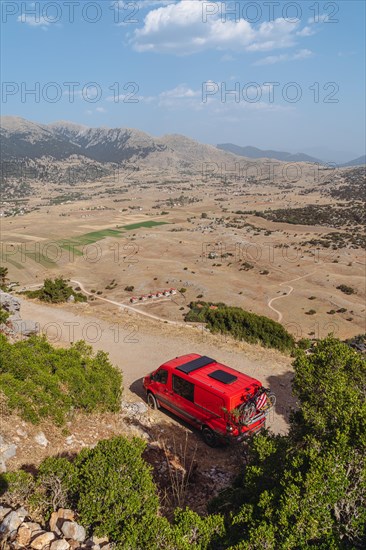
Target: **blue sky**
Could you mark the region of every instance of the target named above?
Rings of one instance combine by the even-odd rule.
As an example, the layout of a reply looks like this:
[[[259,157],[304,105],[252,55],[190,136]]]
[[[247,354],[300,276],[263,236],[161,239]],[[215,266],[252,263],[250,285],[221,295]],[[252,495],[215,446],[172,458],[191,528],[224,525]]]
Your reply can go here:
[[[317,2],[267,2],[246,1],[209,2],[198,0],[90,1],[84,0],[27,2],[2,0],[2,114],[10,114],[45,123],[63,119],[91,126],[134,127],[155,135],[181,133],[207,143],[232,142],[236,144],[294,151],[327,149],[357,155],[363,154],[365,147],[365,30],[365,3],[361,1]]]

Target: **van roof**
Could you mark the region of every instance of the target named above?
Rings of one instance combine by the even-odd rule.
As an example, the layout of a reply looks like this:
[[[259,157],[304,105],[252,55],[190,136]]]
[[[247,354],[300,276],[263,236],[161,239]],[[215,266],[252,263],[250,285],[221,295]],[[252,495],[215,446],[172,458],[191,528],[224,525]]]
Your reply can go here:
[[[163,367],[168,367],[178,371],[177,374],[184,374],[191,379],[200,382],[205,386],[213,388],[223,394],[230,396],[241,394],[246,391],[252,394],[255,387],[261,387],[262,383],[256,379],[251,377],[206,356],[193,353],[177,357],[161,365]]]

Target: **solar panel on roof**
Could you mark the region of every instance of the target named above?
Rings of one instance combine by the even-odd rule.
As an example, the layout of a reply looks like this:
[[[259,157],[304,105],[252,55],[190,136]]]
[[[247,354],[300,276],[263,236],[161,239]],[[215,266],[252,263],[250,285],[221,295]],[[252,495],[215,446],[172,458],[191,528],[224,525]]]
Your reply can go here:
[[[176,370],[178,370],[185,373],[185,374],[189,374],[191,372],[199,369],[203,367],[216,362],[215,360],[206,356],[203,356],[176,367]]]
[[[237,376],[233,375],[230,373],[221,370],[217,370],[207,375],[210,377],[225,384],[230,384],[237,380]]]

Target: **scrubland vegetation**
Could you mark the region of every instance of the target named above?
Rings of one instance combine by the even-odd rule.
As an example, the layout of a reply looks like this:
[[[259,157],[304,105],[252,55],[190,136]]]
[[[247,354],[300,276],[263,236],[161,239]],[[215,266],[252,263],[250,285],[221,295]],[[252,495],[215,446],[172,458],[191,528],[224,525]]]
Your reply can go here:
[[[43,338],[34,336],[27,340],[11,344],[0,333],[0,391],[5,397],[7,410],[18,412],[24,420],[37,424],[42,419],[50,419],[58,425],[62,425],[70,412],[76,410],[88,412],[103,411],[119,411],[122,388],[122,379],[120,373],[110,363],[107,354],[101,351],[93,354],[91,347],[82,342],[78,342],[69,349],[56,349]]]
[[[255,436],[247,445],[247,463],[234,483],[209,503],[207,516],[200,516],[189,509],[176,509],[172,522],[162,516],[160,500],[150,467],[142,456],[146,444],[142,440],[119,437],[99,442],[96,447],[84,450],[74,458],[56,457],[46,458],[34,475],[22,470],[0,476],[2,499],[12,503],[21,503],[48,518],[52,510],[62,506],[72,507],[88,530],[99,535],[108,535],[120,550],[146,548],[170,550],[268,549],[320,548],[325,550],[362,549],[366,543],[366,470],[364,458],[366,447],[366,363],[362,356],[336,339],[329,337],[319,342],[310,355],[298,350],[294,363],[295,374],[293,388],[299,402],[299,408],[292,416],[289,434],[284,436],[265,433]],[[53,350],[45,347],[46,343],[32,340],[24,345],[38,349],[37,358],[57,367]],[[37,373],[29,353],[24,353],[23,367],[30,365],[28,380],[37,380]],[[84,352],[73,349],[70,353],[74,360],[96,361]],[[98,385],[104,395],[111,390],[106,376]],[[64,364],[63,372],[65,377],[68,367]]]
[[[222,303],[215,303],[199,301],[190,303],[190,310],[185,317],[186,322],[196,322],[207,323],[207,326],[211,332],[231,335],[235,339],[244,341],[255,344],[258,343],[265,347],[271,347],[283,351],[287,351],[292,350],[295,344],[294,339],[281,324],[266,317],[249,312],[237,307],[228,306]]]

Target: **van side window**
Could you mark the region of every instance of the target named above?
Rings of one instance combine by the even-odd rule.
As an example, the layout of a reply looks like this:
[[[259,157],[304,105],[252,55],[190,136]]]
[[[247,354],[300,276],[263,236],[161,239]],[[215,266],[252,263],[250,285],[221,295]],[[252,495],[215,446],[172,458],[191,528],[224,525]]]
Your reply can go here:
[[[155,381],[163,384],[167,384],[168,376],[168,371],[163,369],[161,369],[155,374],[154,379]]]
[[[194,401],[194,384],[176,375],[173,375],[173,391],[182,397],[192,402]]]

